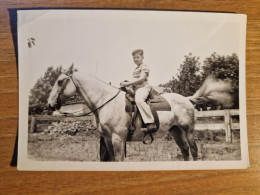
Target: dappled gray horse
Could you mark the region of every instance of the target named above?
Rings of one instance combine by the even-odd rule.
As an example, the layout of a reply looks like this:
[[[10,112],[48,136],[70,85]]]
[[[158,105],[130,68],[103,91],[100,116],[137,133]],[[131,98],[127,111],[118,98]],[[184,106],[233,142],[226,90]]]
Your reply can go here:
[[[51,108],[59,109],[62,104],[70,97],[74,95],[78,92],[84,99],[88,107],[94,113],[97,128],[100,133],[101,138],[100,161],[123,161],[125,152],[125,144],[131,122],[131,114],[125,111],[126,102],[125,99],[125,93],[119,89],[111,86],[90,75],[83,75],[73,71],[73,64],[67,72],[60,75],[55,83],[48,99],[48,103]],[[209,101],[213,100],[223,104],[227,104],[230,103],[231,99],[227,92],[231,89],[231,86],[222,81],[216,81],[209,78],[193,96],[187,97],[174,93],[166,93],[162,95],[169,103],[171,107],[171,111],[158,111],[158,115],[160,122],[160,126],[158,131],[163,131],[167,134],[169,131],[173,136],[177,145],[180,147],[184,160],[189,160],[189,150],[194,160],[197,160],[197,147],[194,138],[195,112],[194,106],[191,102],[197,103],[202,101]]]

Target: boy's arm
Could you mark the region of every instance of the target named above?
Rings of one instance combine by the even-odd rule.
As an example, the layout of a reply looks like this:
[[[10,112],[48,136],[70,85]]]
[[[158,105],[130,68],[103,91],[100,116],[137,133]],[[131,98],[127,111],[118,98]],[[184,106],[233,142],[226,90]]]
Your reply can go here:
[[[135,85],[140,83],[144,81],[148,76],[148,73],[144,72],[141,72],[141,73],[140,77],[131,81],[125,82],[120,83],[121,86],[125,86],[126,87],[131,85]]]

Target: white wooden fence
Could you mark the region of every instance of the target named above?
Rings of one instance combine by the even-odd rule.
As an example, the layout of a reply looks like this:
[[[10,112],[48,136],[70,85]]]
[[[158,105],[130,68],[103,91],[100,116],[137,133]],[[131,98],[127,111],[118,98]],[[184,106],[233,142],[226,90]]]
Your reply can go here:
[[[239,122],[233,122],[232,116],[239,116],[239,111],[238,109],[235,109],[231,110],[224,110],[206,111],[200,111],[196,112],[196,116],[197,118],[214,117],[224,117],[223,123],[214,123],[198,124],[200,123],[195,124],[195,130],[221,130],[221,129],[225,130],[226,138],[226,142],[231,143],[233,142],[233,135],[232,130],[240,129],[240,127]]]
[[[239,114],[239,110],[216,110],[214,111],[198,111],[196,112],[196,116],[197,118],[218,117],[224,117],[223,123],[208,123],[198,124],[200,123],[195,124],[195,130],[225,130],[226,136],[226,142],[231,143],[232,143],[233,139],[233,135],[232,130],[240,129],[239,121],[238,123],[234,123],[232,119],[232,116],[238,116]],[[74,121],[87,120],[91,120],[92,122],[96,122],[93,116],[72,117],[53,116],[39,115],[40,116],[35,116],[31,117],[30,127],[29,129],[29,133],[33,133],[35,132],[35,128],[37,124],[37,121]],[[213,121],[211,120],[205,120],[204,118],[204,121]]]

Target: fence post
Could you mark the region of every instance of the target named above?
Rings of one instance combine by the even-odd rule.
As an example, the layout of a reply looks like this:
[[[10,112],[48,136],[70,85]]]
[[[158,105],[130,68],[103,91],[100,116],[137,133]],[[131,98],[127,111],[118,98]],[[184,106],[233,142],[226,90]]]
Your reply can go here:
[[[232,143],[232,136],[231,131],[230,116],[230,112],[229,110],[225,110],[225,116],[224,114],[226,129],[225,128],[226,134],[226,142],[228,143]]]
[[[29,133],[34,133],[36,121],[36,119],[37,118],[33,117],[31,119],[31,124],[30,128]]]

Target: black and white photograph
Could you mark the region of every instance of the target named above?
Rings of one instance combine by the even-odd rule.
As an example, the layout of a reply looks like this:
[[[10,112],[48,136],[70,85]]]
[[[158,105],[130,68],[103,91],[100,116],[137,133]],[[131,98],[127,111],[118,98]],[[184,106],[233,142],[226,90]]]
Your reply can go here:
[[[162,170],[225,169],[249,168],[246,116],[245,70],[246,15],[229,13],[134,10],[118,10],[74,9],[66,10],[45,9],[41,10],[18,10],[18,51],[19,73],[19,121],[18,170],[68,170],[87,171]]]

